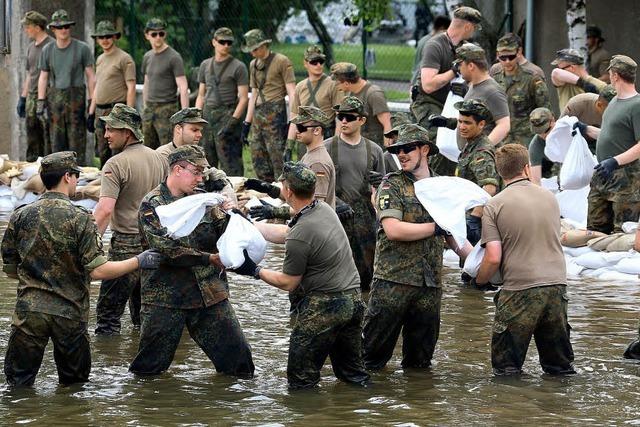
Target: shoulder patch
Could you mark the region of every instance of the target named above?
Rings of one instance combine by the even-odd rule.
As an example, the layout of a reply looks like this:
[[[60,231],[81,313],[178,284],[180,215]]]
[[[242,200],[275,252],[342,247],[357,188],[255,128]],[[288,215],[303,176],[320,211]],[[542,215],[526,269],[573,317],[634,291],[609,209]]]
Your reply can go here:
[[[388,194],[384,194],[384,195],[379,196],[378,203],[380,210],[384,210],[389,208],[390,204],[390,197]]]

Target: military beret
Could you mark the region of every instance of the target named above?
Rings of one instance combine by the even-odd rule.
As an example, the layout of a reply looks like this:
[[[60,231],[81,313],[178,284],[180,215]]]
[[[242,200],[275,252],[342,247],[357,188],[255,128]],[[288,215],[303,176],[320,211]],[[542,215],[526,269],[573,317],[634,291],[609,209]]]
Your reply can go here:
[[[457,59],[465,61],[469,61],[486,59],[486,54],[483,48],[475,44],[471,43],[465,43],[456,49],[456,55]]]
[[[279,176],[278,181],[286,180],[290,188],[291,188],[295,191],[301,191],[310,192],[315,190],[316,176],[312,170],[301,162],[286,162],[284,165],[282,174]]]
[[[568,49],[562,49],[556,52],[556,59],[550,63],[553,65],[557,65],[560,61],[566,62],[577,65],[584,65],[584,57],[578,50],[574,49],[566,48]]]
[[[553,114],[548,108],[540,107],[533,110],[530,114],[529,118],[531,131],[535,134],[540,134],[544,133],[549,129],[550,123],[554,118]]]
[[[183,123],[208,124],[208,122],[202,116],[202,110],[198,108],[192,107],[184,108],[174,114],[169,118],[171,126]]]
[[[318,59],[325,60],[326,58],[320,47],[316,45],[312,45],[307,48],[304,53],[304,60],[309,61],[315,60]]]
[[[481,100],[475,99],[467,99],[469,100],[460,101],[455,103],[454,107],[462,113],[466,115],[476,115],[487,121],[491,121],[493,117],[487,106]]]
[[[399,127],[398,137],[396,141],[386,149],[393,154],[397,154],[396,148],[412,144],[429,145],[430,149],[428,155],[430,156],[438,153],[439,151],[438,147],[431,139],[427,130],[417,124],[407,124]]]
[[[358,98],[354,96],[347,96],[342,100],[340,104],[333,106],[333,110],[339,113],[356,113],[362,116],[365,114],[364,109],[364,105],[362,101]]]
[[[614,87],[609,84],[606,84],[599,92],[599,96],[606,100],[607,102],[611,102],[611,101],[617,94],[617,93]]]
[[[81,171],[77,163],[77,157],[75,152],[71,151],[60,151],[47,155],[41,160],[39,174],[51,172],[75,172],[80,173]]]
[[[291,123],[298,124],[309,122],[315,122],[319,123],[323,127],[327,125],[331,120],[323,111],[316,107],[310,106],[300,106],[298,110],[298,116],[291,120]]]
[[[20,22],[24,25],[35,25],[39,26],[44,29],[47,25],[47,20],[45,16],[36,11],[28,11],[24,16]]]
[[[614,55],[611,59],[607,70],[611,70],[615,72],[625,73],[626,74],[635,75],[637,67],[637,63],[629,57],[624,55]]]
[[[334,80],[347,79],[353,79],[359,76],[358,70],[356,65],[352,63],[344,62],[340,62],[332,65],[330,71]]]
[[[100,117],[100,120],[104,122],[112,128],[117,129],[129,129],[134,135],[138,141],[143,141],[143,134],[141,129],[142,125],[142,120],[137,110],[122,103],[116,103],[109,114],[109,115]]]
[[[235,40],[233,33],[233,32],[230,28],[224,27],[220,27],[222,28],[218,28],[214,33],[213,36],[216,40],[220,40],[233,41]]]
[[[152,30],[162,30],[166,29],[166,22],[163,20],[159,18],[151,18],[151,19],[147,21],[145,27],[145,31]]]
[[[263,31],[259,29],[253,29],[244,34],[244,43],[240,49],[245,53],[249,53],[254,50],[265,44],[271,43],[273,41],[271,39],[267,39]]]
[[[63,9],[59,9],[52,14],[51,21],[48,26],[50,28],[60,27],[66,25],[75,25],[75,22],[70,19],[67,11]]]
[[[206,158],[205,153],[203,148],[197,145],[184,145],[177,148],[176,150],[169,154],[168,159],[169,165],[172,166],[176,163],[180,161],[185,161],[193,165],[198,167],[209,168],[209,164]]]
[[[454,18],[461,19],[470,22],[479,26],[482,20],[482,16],[480,12],[476,9],[466,6],[461,6],[454,10],[453,15]]]

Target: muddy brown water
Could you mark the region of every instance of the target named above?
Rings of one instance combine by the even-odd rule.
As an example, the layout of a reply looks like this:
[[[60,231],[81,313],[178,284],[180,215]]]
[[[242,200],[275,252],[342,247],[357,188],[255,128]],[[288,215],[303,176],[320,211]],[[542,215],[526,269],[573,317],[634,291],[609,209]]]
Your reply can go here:
[[[492,377],[490,362],[490,335],[493,310],[492,293],[481,293],[458,286],[459,271],[446,269],[440,338],[431,369],[405,371],[400,368],[399,345],[387,368],[372,375],[372,386],[363,389],[350,386],[335,380],[327,363],[319,389],[289,393],[286,381],[286,365],[289,329],[287,294],[260,282],[230,274],[231,300],[253,350],[256,373],[253,379],[238,379],[217,374],[209,360],[185,332],[171,368],[163,375],[149,378],[134,377],[127,369],[136,352],[139,335],[125,315],[122,336],[97,339],[91,332],[93,363],[90,383],[67,387],[58,386],[50,342],[34,388],[14,389],[0,384],[0,424],[5,425],[180,425],[189,426],[212,425],[476,425],[539,424],[568,425],[640,424],[640,364],[622,359],[624,348],[636,336],[640,310],[638,303],[639,284],[571,281],[568,288],[570,298],[569,313],[578,375],[556,378],[544,375],[538,365],[535,345],[530,348],[523,377],[505,379]],[[0,275],[0,353],[5,354],[15,300],[16,282]],[[282,246],[270,246],[264,266],[279,268],[282,262]],[[92,311],[89,329],[94,331],[95,307],[99,284],[93,282],[91,295]],[[1,222],[0,231],[4,232],[7,222]]]

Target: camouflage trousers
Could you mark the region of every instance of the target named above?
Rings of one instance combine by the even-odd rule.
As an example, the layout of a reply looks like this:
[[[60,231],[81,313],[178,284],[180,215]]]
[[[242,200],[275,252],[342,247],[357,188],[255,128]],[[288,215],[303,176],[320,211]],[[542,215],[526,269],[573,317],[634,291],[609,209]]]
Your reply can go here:
[[[147,102],[144,108],[142,118],[142,128],[144,139],[144,145],[149,147],[155,149],[162,145],[166,144],[172,141],[173,137],[173,130],[169,120],[171,116],[179,110],[179,106],[176,102],[162,103]]]
[[[52,152],[56,152],[68,150],[75,151],[77,155],[78,162],[82,165],[86,165],[86,158],[87,136],[85,111],[86,105],[85,95],[86,89],[82,86],[63,89],[50,88],[47,97],[50,116],[50,132],[51,148]]]
[[[97,319],[95,333],[108,335],[119,334],[121,329],[121,319],[128,300],[129,302],[129,309],[132,322],[134,326],[140,326],[140,275],[138,270],[118,278],[102,281],[96,307]],[[139,234],[126,234],[113,231],[110,243],[109,260],[114,261],[121,261],[132,257],[142,252],[141,238]]]
[[[210,123],[205,127],[203,137],[199,144],[204,148],[209,164],[226,172],[228,176],[244,176],[244,169],[242,155],[243,144],[240,138],[241,126],[237,126],[233,135],[230,139],[223,135],[218,134],[227,124],[235,110],[235,106],[223,106],[214,108],[205,106],[203,112],[204,118]]]
[[[186,327],[191,337],[212,361],[217,371],[225,374],[251,377],[255,371],[251,353],[251,348],[246,339],[229,300],[224,300],[212,306],[195,309],[180,309],[143,304],[141,313],[142,325],[138,352],[129,368],[130,371],[140,375],[153,375],[166,371],[170,366],[181,338],[183,330]]]
[[[531,338],[534,337],[539,355],[540,363],[545,373],[557,375],[575,373],[572,365],[574,356],[570,340],[570,328],[567,318],[567,305],[566,286],[561,285],[539,287],[518,291],[500,290],[494,297],[496,308],[492,335],[491,350],[492,366],[495,375],[512,375],[521,373]]]
[[[99,118],[106,116],[111,112],[112,108],[98,108],[97,106],[95,113],[95,142],[96,140],[95,149],[95,155],[99,157],[101,166],[104,166],[106,162],[113,154],[104,135],[105,131],[105,123]]]
[[[595,231],[599,231],[608,234],[622,231],[622,224],[627,221],[637,221],[640,214],[640,161],[636,161],[616,170],[608,181],[604,182],[598,174],[594,174],[591,181],[591,187],[588,198],[588,210],[587,229]]]
[[[51,337],[54,348],[53,354],[60,384],[69,384],[88,381],[91,368],[90,342],[87,330],[87,323],[53,315],[36,312],[15,312],[4,363],[4,370],[7,382],[12,385],[25,386],[33,385],[42,362],[46,346]]]
[[[362,301],[359,289],[333,293],[313,293],[305,295],[292,313],[292,328],[288,358],[287,376],[290,389],[297,389],[313,387],[320,381],[320,371],[327,357],[330,358],[333,371],[338,379],[351,383],[363,385],[368,381],[369,376],[365,369],[362,356],[362,323],[365,307]]]
[[[402,368],[422,368],[430,366],[438,338],[440,326],[440,313],[442,292],[441,288],[405,285],[379,279],[374,279],[365,316],[364,331],[364,352],[365,366],[371,370],[378,370],[383,368],[391,358],[401,331],[403,336],[402,353]]]
[[[283,101],[266,102],[256,107],[249,136],[250,147],[253,167],[256,174],[259,179],[269,182],[273,182],[281,174],[283,167],[283,155],[285,147],[288,125],[288,121],[285,102]]]
[[[364,196],[354,200],[349,200],[343,199],[344,202],[350,205],[354,212],[353,218],[341,222],[349,240],[354,261],[360,277],[361,289],[368,290],[372,281],[376,241],[376,214],[368,196]]]
[[[437,132],[437,128],[431,128],[428,121],[429,116],[433,114],[438,115],[442,113],[443,105],[424,94],[420,94],[411,105],[411,111],[416,118],[418,124],[429,131],[434,140]],[[439,153],[428,157],[429,169],[436,174],[442,176],[454,176],[457,164]]]
[[[37,116],[36,111],[37,93],[31,93],[27,95],[26,106],[26,120],[25,120],[27,139],[27,144],[26,161],[31,162],[36,161],[38,157],[44,156],[51,153],[51,147],[48,123]]]

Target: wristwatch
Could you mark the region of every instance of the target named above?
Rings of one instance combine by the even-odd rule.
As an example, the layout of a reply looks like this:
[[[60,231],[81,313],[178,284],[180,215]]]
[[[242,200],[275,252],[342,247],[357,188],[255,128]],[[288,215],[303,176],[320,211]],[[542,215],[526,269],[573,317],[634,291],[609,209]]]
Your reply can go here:
[[[260,274],[261,269],[262,271],[262,267],[260,266],[256,266],[256,269],[254,270],[253,277],[258,280],[260,280],[261,279]]]

